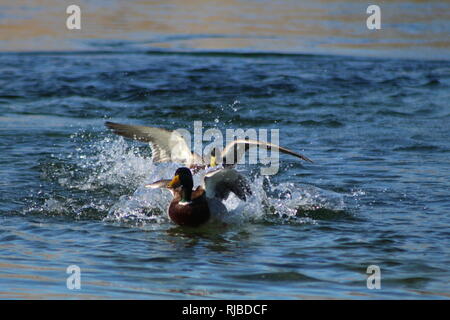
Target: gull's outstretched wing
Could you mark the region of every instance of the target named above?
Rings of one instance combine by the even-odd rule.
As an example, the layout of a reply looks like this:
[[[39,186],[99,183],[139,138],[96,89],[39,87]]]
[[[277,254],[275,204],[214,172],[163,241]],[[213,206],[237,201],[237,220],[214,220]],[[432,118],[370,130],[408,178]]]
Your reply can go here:
[[[245,178],[234,169],[220,169],[212,171],[206,174],[204,178],[204,188],[206,191],[206,198],[216,198],[220,200],[226,199],[229,195],[230,191],[231,192],[235,193],[240,199],[245,201],[247,195],[252,195],[251,191],[250,186]]]
[[[201,162],[201,158],[197,155],[192,153],[183,136],[178,131],[170,131],[162,128],[142,126],[121,124],[110,122],[106,122],[105,124],[108,128],[112,129],[114,133],[125,137],[144,142],[150,143],[152,150],[153,162],[172,162],[181,163],[187,166],[190,166],[195,163]]]
[[[150,184],[145,185],[145,188],[156,189],[161,188],[165,188],[169,189],[168,184],[173,180],[169,179],[162,179],[164,180],[159,180],[154,182]]]
[[[170,191],[173,197],[174,196],[176,191],[173,188],[169,187],[169,183],[173,180],[169,179],[162,179],[164,180],[159,180],[152,183],[144,186],[145,188],[154,189],[166,189]]]
[[[238,139],[229,143],[225,148],[222,153],[222,162],[224,166],[231,166],[235,165],[250,148],[250,146],[255,146],[264,147],[268,150],[274,149],[279,151],[279,152],[291,155],[312,163],[313,161],[305,156],[280,146],[267,142],[252,140],[248,139]]]

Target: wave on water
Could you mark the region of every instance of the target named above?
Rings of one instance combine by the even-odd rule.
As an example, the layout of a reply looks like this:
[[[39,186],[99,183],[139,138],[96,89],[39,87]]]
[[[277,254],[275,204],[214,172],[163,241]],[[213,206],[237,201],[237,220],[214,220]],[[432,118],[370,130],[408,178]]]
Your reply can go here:
[[[151,149],[146,145],[114,136],[94,136],[84,133],[79,133],[72,136],[72,143],[77,146],[74,152],[56,156],[41,165],[41,178],[53,185],[52,192],[37,192],[30,206],[23,213],[27,213],[72,216],[80,218],[101,219],[105,221],[138,225],[149,224],[162,224],[170,222],[166,212],[172,197],[167,190],[145,188],[144,185],[160,179],[169,179],[180,165],[173,163],[153,163],[151,156]],[[352,215],[353,208],[349,206],[357,195],[330,191],[306,184],[296,184],[288,181],[279,183],[273,182],[271,178],[243,172],[251,182],[252,194],[244,203],[232,194],[224,203],[230,213],[223,219],[226,224],[267,223],[315,224],[319,220],[336,219]],[[203,171],[194,176],[194,185],[200,185]]]

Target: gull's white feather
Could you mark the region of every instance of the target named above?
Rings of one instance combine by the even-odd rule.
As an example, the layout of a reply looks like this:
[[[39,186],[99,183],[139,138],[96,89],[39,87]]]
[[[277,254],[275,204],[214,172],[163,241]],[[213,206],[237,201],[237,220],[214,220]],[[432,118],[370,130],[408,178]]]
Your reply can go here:
[[[152,149],[153,162],[171,162],[180,163],[190,167],[198,157],[197,155],[193,155],[183,136],[178,131],[171,131],[159,128],[153,127],[131,125],[127,125],[109,122],[106,122],[106,126],[111,129],[117,134],[125,137],[149,143]]]

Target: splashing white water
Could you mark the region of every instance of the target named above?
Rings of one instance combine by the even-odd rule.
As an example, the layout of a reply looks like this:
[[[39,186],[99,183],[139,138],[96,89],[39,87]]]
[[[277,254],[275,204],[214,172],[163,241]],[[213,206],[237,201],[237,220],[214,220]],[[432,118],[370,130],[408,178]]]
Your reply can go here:
[[[146,184],[162,179],[169,179],[180,165],[173,163],[154,164],[149,154],[120,137],[107,138],[82,146],[73,154],[66,157],[75,162],[77,166],[56,179],[61,186],[68,189],[88,192],[91,196],[89,201],[90,207],[96,210],[103,208],[103,212],[107,221],[150,223],[166,223],[170,221],[166,213],[167,208],[171,200],[171,195],[167,190],[144,188]],[[269,178],[260,176],[247,176],[251,183],[252,195],[245,202],[240,200],[232,194],[224,203],[229,212],[223,219],[227,224],[237,224],[268,221],[279,223],[316,223],[313,218],[305,216],[299,216],[299,209],[324,209],[337,213],[346,210],[345,195],[325,190],[309,185],[298,185],[288,182],[277,184],[272,183]],[[73,209],[73,199],[68,199],[66,204],[60,202],[56,203],[50,197],[44,204],[43,209],[59,210],[65,214],[68,206]],[[105,208],[104,201],[95,202],[95,197],[100,197],[98,191],[108,195],[110,205]],[[203,171],[194,176],[194,186],[201,184]],[[85,208],[88,204],[81,205]]]
[[[129,186],[136,186],[142,179],[146,175],[154,169],[153,163],[149,157],[145,157],[140,154],[138,148],[131,146],[120,136],[114,139],[108,138],[90,144],[86,147],[77,149],[75,154],[71,154],[67,157],[77,159],[77,171],[83,171],[84,175],[84,179],[59,179],[61,185],[82,190],[95,190],[101,187],[112,185]]]

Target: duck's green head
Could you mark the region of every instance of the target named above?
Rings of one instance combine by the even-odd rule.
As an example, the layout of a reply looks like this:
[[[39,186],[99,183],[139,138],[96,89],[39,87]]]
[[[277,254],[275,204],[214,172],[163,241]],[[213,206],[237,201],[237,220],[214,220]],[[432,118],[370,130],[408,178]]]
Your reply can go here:
[[[193,181],[192,174],[189,168],[183,167],[181,167],[176,170],[174,177],[168,185],[169,188],[177,188],[181,186],[184,189],[192,190],[193,186]]]

